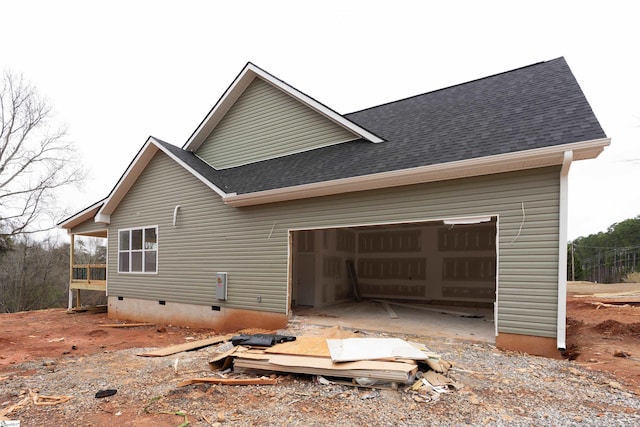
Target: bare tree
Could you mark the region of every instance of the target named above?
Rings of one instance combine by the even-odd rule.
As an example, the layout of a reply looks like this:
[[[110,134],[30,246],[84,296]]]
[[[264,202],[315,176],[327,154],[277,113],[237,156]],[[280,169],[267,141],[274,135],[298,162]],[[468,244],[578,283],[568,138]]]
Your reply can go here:
[[[61,246],[50,236],[41,241],[36,241],[27,236],[21,236],[14,239],[11,250],[0,255],[0,312],[12,312],[33,310],[64,306],[67,296],[66,290],[68,285],[69,273],[68,265],[69,253],[69,245],[67,244]]]
[[[56,219],[63,217],[55,212],[55,191],[61,187],[82,182],[84,175],[72,143],[65,139],[66,129],[52,124],[52,111],[50,105],[39,95],[34,86],[27,82],[20,76],[4,71],[0,80],[0,251],[6,250],[12,237],[41,231],[53,228]]]

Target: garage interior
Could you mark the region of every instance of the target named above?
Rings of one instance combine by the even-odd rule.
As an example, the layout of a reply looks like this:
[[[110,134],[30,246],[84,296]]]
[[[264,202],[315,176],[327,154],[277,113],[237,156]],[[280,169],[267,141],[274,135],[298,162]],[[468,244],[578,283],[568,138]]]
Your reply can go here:
[[[309,230],[291,231],[291,308],[295,316],[314,316],[315,322],[354,328],[394,330],[416,333],[421,332],[433,334],[435,329],[446,334],[485,341],[495,341],[494,306],[496,299],[496,256],[497,217],[462,219]],[[398,317],[390,319],[389,305]],[[354,281],[349,271],[350,265],[355,276]],[[460,316],[455,313],[467,313],[472,316]],[[381,304],[380,300],[390,304]]]

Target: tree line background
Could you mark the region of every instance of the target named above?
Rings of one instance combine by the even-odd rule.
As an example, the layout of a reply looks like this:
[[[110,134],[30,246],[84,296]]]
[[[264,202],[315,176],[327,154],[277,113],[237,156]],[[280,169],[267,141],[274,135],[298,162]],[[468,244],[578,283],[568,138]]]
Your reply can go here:
[[[640,281],[640,214],[634,218],[628,219],[610,226],[606,231],[584,237],[580,237],[568,243],[568,280],[580,280],[603,283],[618,283],[623,281],[636,282]]]
[[[70,278],[70,243],[59,243],[57,239],[50,237],[43,240],[36,240],[26,237],[16,238],[12,239],[0,254],[0,312],[6,313],[35,310],[58,307],[66,307],[68,302],[68,289]],[[80,264],[106,264],[106,247],[102,239],[96,238],[76,239],[75,250],[75,263]],[[100,292],[84,292],[82,296],[83,305],[91,305],[106,304],[106,296]]]

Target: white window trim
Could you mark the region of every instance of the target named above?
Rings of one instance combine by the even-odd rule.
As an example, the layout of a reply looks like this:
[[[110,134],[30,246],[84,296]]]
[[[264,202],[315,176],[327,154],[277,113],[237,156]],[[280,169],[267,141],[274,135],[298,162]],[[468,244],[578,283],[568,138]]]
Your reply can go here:
[[[150,225],[148,226],[141,226],[118,229],[117,238],[118,242],[117,271],[118,274],[151,275],[158,275],[159,265],[159,225]],[[143,249],[139,251],[142,252],[142,266],[143,270],[145,265],[145,252],[150,251],[144,249],[144,230],[154,228],[156,232],[156,260],[155,271],[135,271],[130,271],[132,263],[131,260],[131,254],[134,252],[138,252],[138,250],[124,249],[120,249],[120,233],[126,231],[130,232],[133,230],[143,230]],[[126,250],[129,254],[129,271],[120,271],[120,253]],[[129,238],[130,246],[131,244],[131,233]]]

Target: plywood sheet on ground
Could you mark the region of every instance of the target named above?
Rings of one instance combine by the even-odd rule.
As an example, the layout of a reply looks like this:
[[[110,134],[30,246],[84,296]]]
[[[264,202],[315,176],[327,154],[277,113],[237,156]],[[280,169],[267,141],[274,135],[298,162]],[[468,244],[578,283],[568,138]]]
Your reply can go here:
[[[329,347],[326,342],[328,340],[324,337],[308,336],[303,336],[301,337],[297,337],[296,341],[281,343],[269,348],[265,349],[265,353],[294,355],[322,357],[330,357]]]
[[[362,369],[369,370],[412,372],[417,366],[413,363],[378,361],[359,361],[335,363],[327,358],[297,356],[279,355],[271,355],[269,358],[269,363],[282,366],[291,366],[310,367],[337,370],[360,370]]]
[[[341,329],[339,326],[324,329],[316,336],[303,336],[297,337],[295,341],[281,343],[269,348],[265,349],[265,353],[282,354],[322,357],[330,357],[330,353],[326,341],[329,338],[340,339],[361,337],[361,334],[354,332]]]
[[[321,375],[331,377],[356,378],[370,378],[387,382],[400,382],[407,383],[412,379],[417,369],[416,364],[395,362],[353,362],[336,364],[327,358],[318,358],[298,356],[270,355],[269,360],[250,359],[238,356],[234,361],[234,369],[254,369],[279,372],[298,373],[313,375]],[[389,365],[379,365],[386,363]]]

